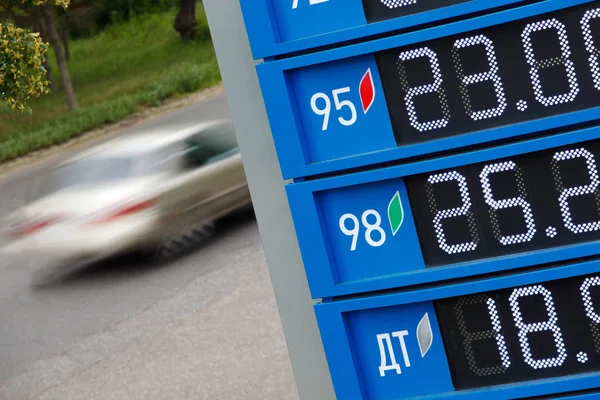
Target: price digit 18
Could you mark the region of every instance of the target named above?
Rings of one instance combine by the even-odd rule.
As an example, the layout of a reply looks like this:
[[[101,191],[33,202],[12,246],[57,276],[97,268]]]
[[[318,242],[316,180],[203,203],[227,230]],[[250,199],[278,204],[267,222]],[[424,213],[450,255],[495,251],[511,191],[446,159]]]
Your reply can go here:
[[[379,247],[383,245],[387,239],[385,231],[381,227],[382,220],[381,215],[376,211],[371,209],[364,212],[361,217],[362,225],[365,229],[364,237],[366,242],[372,247]],[[352,236],[351,251],[355,251],[360,234],[361,226],[357,216],[353,214],[347,213],[342,216],[339,221],[339,226],[342,233],[347,236]]]

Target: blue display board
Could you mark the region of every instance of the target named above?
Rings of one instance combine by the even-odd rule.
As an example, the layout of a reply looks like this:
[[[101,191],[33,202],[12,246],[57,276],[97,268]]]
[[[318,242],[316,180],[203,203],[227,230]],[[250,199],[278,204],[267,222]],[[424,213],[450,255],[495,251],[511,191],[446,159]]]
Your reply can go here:
[[[384,33],[431,23],[435,23],[458,16],[474,14],[483,11],[514,4],[532,2],[525,0],[240,0],[253,55],[256,59],[275,56],[358,39],[371,37]]]
[[[543,2],[476,18],[328,51],[261,64],[257,69],[284,178],[295,178],[420,156],[556,129],[566,125],[586,123],[600,118],[600,98],[593,74],[596,62],[590,62],[598,33],[584,30],[589,18],[590,0],[557,0]],[[532,70],[532,65],[545,62],[544,40],[525,40],[522,36],[535,39],[542,24],[555,20],[557,27],[545,30],[551,41],[560,38],[562,47],[554,51],[567,56],[568,73],[543,68]],[[399,57],[405,57],[406,74],[398,74]],[[473,102],[483,104],[479,111],[471,110]]]
[[[600,65],[600,4],[593,0],[489,1],[470,0],[240,0],[255,57],[267,57],[256,66],[283,176],[293,180],[286,189],[312,298],[321,300],[315,309],[336,392],[339,399],[470,398],[528,398],[560,395],[565,398],[590,398],[600,396]]]
[[[600,183],[597,173],[600,163],[600,126],[557,135],[434,159],[295,184],[287,186],[288,198],[313,298],[338,296],[454,279],[596,255],[600,252],[600,216],[597,193]],[[523,194],[511,193],[511,185],[516,186],[518,180],[513,170],[489,174],[489,187],[480,176],[484,169],[512,162],[522,173]],[[570,180],[586,172],[587,164],[592,172],[572,187],[557,185],[553,172]],[[595,161],[592,166],[584,153],[567,161],[556,161],[554,156],[578,151],[586,148]],[[511,234],[523,236],[512,243],[500,242]],[[445,182],[434,183],[435,176],[457,176]],[[474,179],[462,171],[473,166],[476,173]],[[478,235],[477,243],[469,248],[461,245],[473,242],[473,232]],[[500,240],[493,235],[494,224],[500,229]],[[586,195],[583,188],[586,178],[591,186]],[[589,221],[588,231],[577,228]],[[445,197],[451,200],[449,206],[442,206]],[[524,168],[532,163],[537,167],[532,170]],[[474,219],[472,233],[469,225],[469,219]],[[423,210],[419,215],[414,212],[416,206]],[[572,225],[573,215],[579,224]],[[447,192],[439,192],[446,184]]]
[[[538,398],[547,395],[599,388],[600,354],[595,344],[600,337],[596,334],[598,327],[589,294],[589,288],[600,282],[600,261],[592,261],[479,281],[460,283],[373,297],[338,301],[316,305],[315,309],[337,397],[343,399],[393,400],[406,398],[433,399],[439,398],[480,399]],[[539,298],[543,300],[537,327],[522,319]],[[535,359],[540,346],[546,347],[548,364],[540,366],[544,359]],[[494,386],[494,381],[503,383]]]

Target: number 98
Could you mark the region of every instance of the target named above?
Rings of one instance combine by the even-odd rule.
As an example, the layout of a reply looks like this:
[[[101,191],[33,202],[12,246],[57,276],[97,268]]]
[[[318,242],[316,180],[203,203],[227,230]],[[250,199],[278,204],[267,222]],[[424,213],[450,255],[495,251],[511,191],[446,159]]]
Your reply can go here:
[[[376,211],[372,209],[364,211],[361,217],[362,224],[365,229],[365,241],[372,247],[379,247],[383,245],[387,238],[385,231],[381,227],[382,220],[381,215]],[[339,227],[342,233],[347,236],[352,236],[351,251],[355,251],[360,233],[360,224],[356,215],[348,213],[343,215],[339,220]],[[371,216],[375,218],[375,223],[368,222]],[[374,232],[378,232],[378,240],[374,239]],[[349,219],[351,222],[351,227],[348,227],[347,222]]]

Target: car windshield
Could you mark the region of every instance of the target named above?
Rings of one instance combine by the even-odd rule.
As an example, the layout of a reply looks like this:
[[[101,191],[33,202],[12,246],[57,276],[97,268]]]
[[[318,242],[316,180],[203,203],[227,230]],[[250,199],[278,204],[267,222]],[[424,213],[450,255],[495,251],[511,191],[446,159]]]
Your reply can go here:
[[[209,164],[217,161],[231,155],[239,150],[236,140],[233,125],[229,122],[225,122],[211,127],[205,130],[198,135],[191,138],[187,141],[187,155],[188,161],[197,166]]]
[[[52,171],[46,180],[43,190],[43,194],[47,194],[63,190],[70,187],[77,186],[99,184],[127,178],[133,174],[133,168],[134,160],[130,158],[120,157],[97,157],[83,159],[67,163]]]

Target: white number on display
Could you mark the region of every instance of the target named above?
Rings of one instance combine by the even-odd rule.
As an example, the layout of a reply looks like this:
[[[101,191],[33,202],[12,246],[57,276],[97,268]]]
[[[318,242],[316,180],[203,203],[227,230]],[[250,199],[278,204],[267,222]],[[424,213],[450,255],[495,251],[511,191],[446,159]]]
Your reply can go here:
[[[470,369],[480,376],[489,376],[503,373],[511,364],[506,343],[497,309],[496,302],[491,298],[481,295],[476,296],[461,298],[457,303],[455,307],[459,328],[464,339],[463,343]],[[463,307],[469,305],[482,303],[486,303],[488,312],[492,326],[491,330],[471,332],[467,329],[466,321],[463,312]],[[501,360],[501,364],[492,366],[481,367],[477,365],[475,354],[472,344],[475,341],[491,339],[495,339]]]
[[[590,53],[589,60],[590,67],[594,81],[595,88],[600,90],[600,67],[599,62],[600,50],[594,41],[591,28],[591,20],[600,17],[600,9],[595,9],[587,11],[581,21],[586,50]]]
[[[362,224],[365,229],[365,241],[372,247],[381,247],[385,242],[387,237],[385,232],[381,226],[382,221],[381,216],[376,210],[367,210],[362,214],[361,219]],[[352,236],[351,251],[355,251],[360,233],[360,226],[358,218],[353,214],[347,213],[342,216],[339,221],[339,227],[343,234],[347,236]],[[351,221],[353,227],[349,228],[347,225],[347,221]],[[369,219],[374,220],[374,223],[370,222]]]
[[[524,48],[527,61],[530,66],[530,74],[536,99],[545,106],[548,106],[570,102],[575,99],[579,91],[579,87],[573,63],[571,59],[571,52],[565,27],[562,23],[555,19],[551,19],[533,23],[527,25],[522,34]],[[562,53],[560,57],[556,57],[542,60],[536,60],[531,38],[532,33],[553,28],[557,33]],[[564,66],[569,84],[570,92],[551,96],[545,96],[540,78],[540,69],[557,66],[559,65]]]
[[[567,352],[565,347],[561,330],[557,324],[558,319],[552,295],[550,291],[541,285],[525,287],[515,289],[510,296],[509,300],[516,328],[519,330],[518,336],[524,358],[526,363],[535,369],[551,368],[561,366],[567,358]],[[542,322],[524,323],[519,302],[520,298],[533,295],[543,296],[548,319]],[[544,332],[545,331],[551,332],[553,336],[557,353],[556,357],[543,359],[534,359],[531,350],[529,342],[529,334],[536,332]]]
[[[522,46],[529,71],[530,82],[537,102],[545,107],[574,102],[579,94],[580,88],[566,25],[555,18],[551,18],[527,24],[521,33]],[[453,45],[452,56],[457,77],[461,88],[460,92],[467,115],[474,121],[481,121],[502,116],[508,108],[508,100],[501,74],[493,40],[482,34],[478,34],[456,40]],[[405,93],[404,100],[410,124],[421,133],[447,127],[450,123],[451,113],[444,89],[444,77],[441,71],[438,53],[428,46],[421,48],[399,52],[398,73],[401,86]],[[595,38],[592,26],[600,23],[600,7],[586,11],[580,22],[585,49],[589,55],[589,65],[595,88],[600,90],[600,38]],[[432,83],[412,87],[409,83],[405,65],[409,60],[428,59],[432,76]],[[415,103],[415,97],[437,93],[441,111],[441,118],[430,121],[421,121]],[[489,66],[487,71],[466,75],[465,71],[472,61],[465,56],[461,57],[461,49],[483,45]],[[480,83],[493,83],[497,106],[477,111],[476,102],[469,95],[475,90],[470,87]],[[566,86],[561,93],[551,92],[550,87],[545,88],[542,79],[543,71],[549,69],[564,73]],[[536,44],[534,39],[540,31],[555,36],[561,52],[555,56],[544,56],[544,42],[540,40]],[[417,3],[413,0],[381,0],[388,8],[395,8]],[[514,99],[518,110],[522,112],[528,110],[528,102],[524,99]],[[555,87],[549,79],[545,77],[544,82]],[[506,66],[505,72],[510,73],[510,65]],[[546,40],[554,41],[546,35]],[[440,58],[445,55],[440,51]]]
[[[331,102],[329,98],[326,94],[322,93],[316,93],[311,99],[311,107],[313,111],[316,115],[323,116],[323,120],[322,129],[324,131],[328,129],[331,110]],[[319,103],[323,104],[323,107],[319,108]],[[322,102],[318,101],[322,99]]]
[[[461,92],[464,104],[468,115],[474,120],[481,120],[499,116],[503,114],[507,106],[506,97],[501,79],[498,74],[499,70],[494,49],[493,42],[488,38],[482,35],[457,40],[454,45],[453,54],[455,65],[461,84]],[[463,67],[458,50],[477,45],[483,45],[485,48],[489,66],[489,71],[470,75],[464,75]],[[494,108],[476,111],[473,110],[472,103],[469,95],[468,86],[478,83],[488,81],[492,81],[494,85],[498,105]]]
[[[351,214],[344,214],[339,221],[339,225],[340,229],[344,235],[348,236],[352,236],[351,251],[356,251],[357,243],[360,232],[360,227],[358,219],[355,215]],[[346,223],[349,219],[352,223],[352,228],[348,229]]]
[[[537,285],[515,288],[510,295],[508,299],[517,336],[525,363],[536,370],[560,367],[564,364],[568,356],[553,297],[551,291],[542,285]],[[506,343],[504,330],[499,314],[496,300],[488,295],[484,294],[477,294],[460,298],[453,306],[467,361],[471,370],[479,376],[490,376],[504,373],[512,364]],[[589,319],[596,350],[600,355],[600,314],[594,304],[591,291],[594,287],[600,289],[600,276],[587,277],[580,286],[580,295],[586,315]],[[479,331],[469,330],[464,308],[480,304],[486,304],[491,328]],[[538,317],[536,306],[536,317],[532,316],[535,322],[525,322],[523,316],[520,303],[525,297],[539,296],[543,299],[546,318]],[[535,333],[542,333],[553,339],[556,356],[542,359],[535,359],[530,343],[541,339],[540,335]],[[479,341],[488,341],[491,339],[495,340],[500,362],[492,364],[488,360],[476,359],[476,348],[473,343]],[[585,363],[588,359],[587,353],[579,352],[576,356],[579,363]],[[547,340],[541,343],[537,342],[535,348],[546,346]],[[484,361],[485,366],[478,365],[476,361]],[[535,304],[529,303],[528,308]]]
[[[595,196],[596,202],[600,207],[599,191],[600,179],[597,166],[594,155],[584,148],[575,149],[558,152],[554,155],[552,169],[557,186],[561,192],[559,199],[559,203],[564,223],[566,228],[575,233],[580,233],[600,230],[600,221],[587,222],[578,224],[574,223],[569,203],[569,199],[576,196],[591,195]],[[576,158],[581,158],[585,159],[586,164],[590,180],[590,184],[586,185],[568,188],[564,188],[563,181],[560,172],[560,162],[566,160],[571,160]]]
[[[599,276],[586,278],[580,288],[581,295],[584,307],[586,312],[586,316],[590,319],[590,328],[597,353],[600,353],[600,315],[596,310],[591,293],[591,288],[600,286],[600,277]]]
[[[411,125],[421,132],[442,128],[448,125],[450,118],[450,112],[445,93],[442,87],[443,82],[438,59],[436,53],[429,48],[425,47],[419,49],[402,52],[399,56],[399,61],[406,61],[426,57],[429,61],[434,80],[434,83],[413,87],[409,86],[406,73],[402,62],[399,63],[399,67],[402,84],[406,93],[405,98],[405,102]],[[414,97],[429,93],[437,93],[439,98],[443,118],[431,121],[423,122],[419,121],[417,115],[414,101]]]
[[[330,1],[328,0],[309,0],[309,5],[314,5]],[[292,7],[292,9],[297,9],[299,4],[299,0],[293,0]]]
[[[455,170],[451,172],[433,175],[428,178],[429,185],[427,185],[429,202],[434,210],[435,214],[433,222],[439,246],[444,251],[449,254],[461,253],[476,250],[479,239],[474,224],[474,218],[471,209],[471,199],[467,185],[466,178]],[[442,210],[437,210],[437,208],[431,185],[456,180],[462,201],[462,206],[450,209]],[[443,226],[443,220],[459,216],[465,216],[467,217],[472,237],[472,241],[458,244],[448,244],[445,232]]]
[[[389,8],[392,9],[416,4],[418,0],[381,0],[382,3]]]
[[[350,126],[357,122],[357,110],[355,105],[349,100],[341,100],[339,96],[348,93],[351,91],[350,87],[344,87],[332,91],[332,95],[335,107],[338,112],[345,108],[349,109],[350,116],[348,119],[341,116],[338,119],[339,123],[345,126]],[[316,115],[323,117],[322,130],[324,131],[328,130],[330,117],[331,115],[332,105],[330,97],[324,93],[315,93],[311,99],[311,108]]]
[[[536,232],[536,227],[530,203],[526,201],[526,191],[523,177],[521,171],[513,161],[499,163],[485,166],[480,174],[481,184],[486,202],[490,207],[490,215],[493,227],[495,237],[504,245],[509,245],[531,241]],[[494,199],[489,177],[492,174],[507,171],[514,171],[520,197],[498,200]],[[525,233],[504,236],[502,235],[496,211],[516,207],[521,207],[527,230]]]
[[[600,277],[589,277],[591,278],[586,278],[580,288],[582,298],[587,317],[595,324],[600,324],[600,315],[596,311],[593,303],[590,288],[600,286]]]

